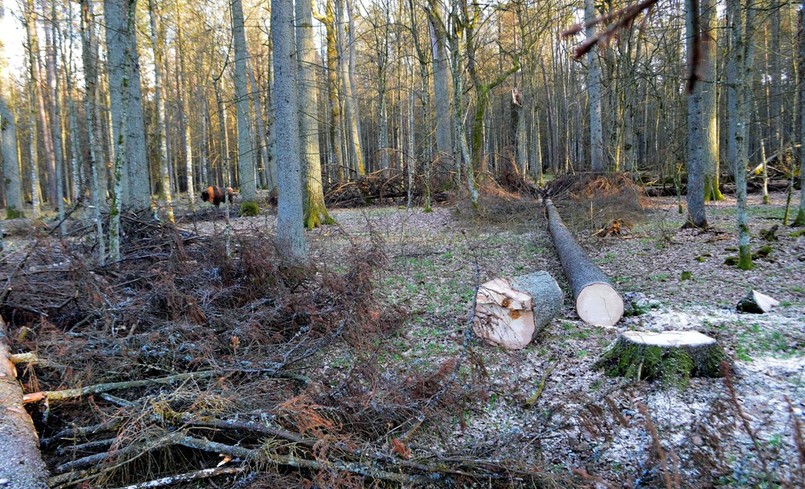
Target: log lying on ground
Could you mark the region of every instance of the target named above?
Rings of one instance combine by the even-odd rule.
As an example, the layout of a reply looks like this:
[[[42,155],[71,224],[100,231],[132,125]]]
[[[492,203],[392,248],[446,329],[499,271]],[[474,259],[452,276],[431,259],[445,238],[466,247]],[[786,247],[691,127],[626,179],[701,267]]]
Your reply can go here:
[[[476,296],[475,321],[473,329],[478,336],[493,344],[500,345],[508,349],[521,349],[528,345],[539,332],[560,312],[563,301],[563,294],[555,280],[549,273],[542,271],[510,279],[498,278],[481,285]]]
[[[721,363],[726,357],[723,351],[714,339],[695,331],[668,331],[660,333],[652,332],[629,331],[622,333],[596,364],[594,368],[603,368],[607,375],[631,378],[638,380],[661,380],[669,384],[685,384],[690,377],[722,377]]]
[[[9,353],[6,341],[6,324],[0,317],[0,487],[12,487],[16,489],[32,489],[47,488],[47,470],[38,447],[38,437],[31,419],[23,405],[23,394],[16,377],[16,370],[9,358]]]
[[[545,199],[544,203],[547,211],[549,228],[564,271],[572,288],[577,313],[582,320],[589,324],[609,327],[617,323],[622,317],[624,310],[623,299],[611,284],[608,278],[592,261],[575,240],[570,232],[565,226],[550,199]]]
[[[775,306],[779,305],[779,301],[769,296],[763,294],[755,290],[751,290],[746,296],[739,301],[736,307],[739,312],[763,314],[768,312]]]

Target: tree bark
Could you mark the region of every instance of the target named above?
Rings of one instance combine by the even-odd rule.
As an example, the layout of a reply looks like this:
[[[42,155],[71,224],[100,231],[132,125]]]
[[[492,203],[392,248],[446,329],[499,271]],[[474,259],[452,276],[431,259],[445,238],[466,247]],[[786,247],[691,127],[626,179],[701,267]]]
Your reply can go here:
[[[437,157],[437,164],[442,160],[449,160],[453,147],[451,122],[449,69],[446,44],[445,28],[436,24],[441,24],[441,15],[437,9],[440,4],[432,0],[431,6],[428,10],[429,18],[429,29],[431,37],[431,46],[433,62],[433,81],[436,141]]]
[[[475,334],[492,344],[496,344],[508,349],[521,349],[527,346],[546,325],[562,311],[563,293],[553,277],[548,272],[536,272],[511,279],[495,279],[481,285],[476,295],[475,320],[473,327]]]
[[[805,0],[803,0],[802,7],[799,11],[798,34],[798,73],[800,128],[800,141],[805,143]],[[805,226],[805,144],[800,144],[800,200],[798,212],[793,224],[795,226]]]
[[[23,204],[21,182],[17,148],[16,127],[14,117],[5,100],[5,84],[0,85],[0,141],[2,148],[4,186],[6,201],[6,219],[23,217]],[[6,80],[0,78],[0,83]]]
[[[3,413],[0,429],[0,478],[4,486],[16,489],[44,489],[48,487],[47,478],[47,469],[40,454],[38,435],[31,419],[23,405],[23,393],[16,378],[16,368],[9,359],[9,351],[6,343],[7,331],[5,322],[0,317],[0,409]]]
[[[300,112],[301,150],[304,163],[305,201],[303,217],[305,228],[312,229],[324,224],[331,224],[333,221],[328,212],[324,200],[320,149],[318,135],[318,99],[315,68],[317,59],[313,35],[312,10],[311,2],[298,0],[295,4],[297,26],[296,35],[297,51],[299,55],[299,96],[305,103]]]
[[[590,146],[591,168],[593,172],[601,172],[605,171],[602,117],[602,100],[601,69],[599,64],[597,48],[593,48],[588,53],[588,60],[589,66],[587,80],[590,109],[589,117],[590,123]],[[585,20],[587,24],[586,35],[588,39],[595,35],[595,27],[591,21],[597,17],[593,0],[585,0]]]
[[[705,175],[705,143],[702,93],[704,84],[700,79],[694,85],[692,91],[688,95],[687,119],[688,123],[687,154],[686,160],[687,168],[687,198],[688,213],[686,226],[701,228],[708,227],[704,203]],[[686,32],[688,60],[689,65],[695,62],[695,50],[700,48],[694,40],[698,38],[699,32],[700,14],[697,7],[699,3],[692,0],[686,0]],[[698,69],[694,65],[693,69]]]
[[[299,117],[299,106],[297,94],[297,74],[298,66],[295,45],[293,0],[272,0],[271,22],[272,28],[271,34],[274,50],[274,89],[275,111],[274,132],[276,136],[276,159],[284,164],[279,170],[279,188],[277,238],[278,249],[284,259],[290,262],[301,263],[306,257],[306,248],[303,219],[304,197],[302,185],[302,168],[300,150]]]
[[[566,276],[571,286],[575,302],[576,311],[581,319],[589,324],[609,327],[617,323],[622,317],[624,310],[623,299],[611,284],[608,278],[592,261],[575,240],[570,232],[565,226],[550,199],[545,199],[544,203],[547,211],[549,229]]]
[[[247,74],[247,62],[248,54],[246,44],[242,0],[231,0],[232,24],[235,64],[235,88],[238,134],[238,161],[239,187],[243,203],[250,202],[257,202],[254,156],[254,151],[249,120],[250,116]]]
[[[718,50],[717,45],[718,28],[717,19],[716,0],[701,0],[701,14],[702,34],[701,38],[702,60],[702,79],[699,83],[702,87],[700,102],[702,106],[703,158],[705,190],[704,188],[704,199],[716,201],[725,199],[719,188],[720,180],[718,114],[717,108],[718,104],[717,75],[716,71]]]

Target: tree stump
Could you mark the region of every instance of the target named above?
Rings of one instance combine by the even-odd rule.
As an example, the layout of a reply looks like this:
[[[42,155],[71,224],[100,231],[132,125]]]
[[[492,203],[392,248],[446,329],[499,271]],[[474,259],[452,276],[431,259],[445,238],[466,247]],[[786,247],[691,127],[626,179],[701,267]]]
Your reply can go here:
[[[779,305],[779,301],[769,296],[763,294],[752,289],[747,295],[738,302],[736,309],[740,312],[762,314],[768,312],[775,306]]]
[[[566,276],[571,286],[575,300],[576,311],[581,319],[588,324],[610,327],[617,323],[623,315],[624,311],[623,299],[610,283],[609,279],[592,261],[575,240],[570,232],[564,225],[558,212],[549,199],[545,199],[544,204],[547,210],[549,227],[552,238]]]
[[[563,299],[563,294],[556,281],[549,273],[542,271],[510,279],[498,278],[481,285],[476,296],[475,321],[473,327],[475,334],[490,343],[502,346],[508,349],[521,349],[528,345],[534,338],[561,310]]]
[[[668,384],[685,385],[690,377],[718,377],[722,376],[721,363],[726,357],[716,340],[696,331],[668,331],[660,333],[652,332],[629,331],[622,333],[596,364],[594,368],[604,368],[606,375],[632,378],[639,380],[660,380]]]
[[[0,317],[0,486],[18,489],[44,489],[48,488],[47,477],[47,470],[40,453],[38,436],[31,419],[23,405],[23,394],[16,376],[16,368],[10,360],[8,348],[6,344],[6,324]]]

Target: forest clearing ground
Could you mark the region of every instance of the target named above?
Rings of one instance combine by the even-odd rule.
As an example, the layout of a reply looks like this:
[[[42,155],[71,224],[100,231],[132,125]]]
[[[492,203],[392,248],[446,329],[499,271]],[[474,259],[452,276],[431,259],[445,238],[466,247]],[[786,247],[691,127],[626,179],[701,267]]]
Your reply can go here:
[[[448,467],[439,480],[492,481],[500,487],[527,481],[528,474],[542,474],[558,488],[583,482],[570,476],[573,469],[619,487],[663,487],[656,443],[660,443],[670,471],[679,470],[686,487],[754,487],[771,478],[769,486],[802,484],[787,397],[801,422],[805,403],[805,241],[780,224],[775,242],[760,239],[761,232],[782,221],[785,194],[773,194],[770,206],[752,194],[749,209],[753,251],[768,244],[772,249],[750,272],[723,265],[736,245],[734,198],[707,206],[712,231],[683,230],[676,198],[646,198],[639,216],[631,216],[622,235],[600,238],[595,232],[609,224],[584,217],[598,215],[584,204],[561,207],[580,243],[623,294],[642,294],[640,314],[626,317],[611,330],[589,326],[578,320],[538,202],[521,199],[490,207],[480,217],[461,205],[435,208],[431,213],[394,206],[331,210],[338,224],[306,232],[314,269],[306,279],[315,286],[289,287],[295,276],[278,268],[270,240],[275,233],[276,215],[232,219],[234,261],[223,254],[226,219],[209,205],[179,221],[187,243],[177,252],[172,231],[152,236],[150,251],[121,270],[86,270],[73,250],[62,243],[13,238],[8,265],[39,243],[5,310],[16,322],[16,347],[60,360],[56,367],[28,367],[21,376],[26,387],[56,389],[208,369],[224,374],[210,382],[124,393],[136,407],[121,408],[109,399],[56,404],[33,417],[46,425],[46,460],[51,468],[77,457],[69,440],[53,436],[62,427],[91,425],[112,416],[123,423],[112,439],[123,446],[136,446],[164,426],[139,414],[169,406],[178,412],[264,422],[312,437],[338,457],[337,443],[364,446],[432,467]],[[723,379],[691,379],[687,388],[608,377],[591,367],[621,331],[635,329],[656,331],[692,329],[716,338],[734,363],[734,396]],[[550,271],[565,292],[564,310],[524,351],[507,351],[465,339],[475,287],[488,280],[539,271]],[[765,315],[737,314],[734,304],[752,288],[776,298],[781,304]],[[312,478],[327,487],[331,471],[262,471],[278,488]],[[170,473],[174,464],[160,465],[156,455],[132,459],[124,471],[153,470],[153,477]],[[286,377],[271,375],[274,363],[308,347],[314,356],[290,364]],[[217,440],[260,447],[255,434],[219,429]],[[370,242],[382,242],[386,266],[355,272],[356,261],[378,261]],[[73,297],[79,316],[60,315],[62,297]],[[337,343],[323,341],[345,322],[350,328]],[[84,236],[75,249],[91,250],[92,240]],[[203,466],[216,463],[214,455],[196,459]],[[109,480],[131,480],[111,469]],[[181,427],[191,433],[202,433],[200,427]],[[269,452],[285,453],[281,442]],[[52,290],[42,295],[42,282]]]
[[[692,379],[687,389],[607,378],[590,367],[622,330],[697,330],[718,339],[734,361],[737,396],[777,477],[798,481],[792,423],[785,397],[802,420],[805,403],[805,238],[790,238],[790,229],[779,226],[778,241],[767,243],[757,238],[760,232],[782,222],[785,194],[773,194],[771,205],[761,205],[759,195],[749,195],[753,250],[769,243],[774,250],[751,271],[740,271],[723,263],[736,245],[734,198],[706,206],[713,231],[680,230],[685,216],[678,214],[676,198],[651,198],[643,221],[633,226],[624,237],[596,238],[591,231],[575,233],[597,264],[612,278],[621,293],[638,292],[646,296],[649,307],[642,315],[624,318],[612,331],[589,326],[578,320],[567,292],[562,318],[555,319],[532,345],[522,351],[505,351],[476,343],[470,346],[486,368],[487,381],[460,413],[419,433],[410,446],[448,458],[481,456],[549,467],[582,468],[609,481],[642,480],[642,485],[660,484],[651,439],[637,405],[644,402],[665,448],[677,454],[687,488],[714,483],[735,487],[756,483],[761,474],[751,438],[742,429],[723,379]],[[492,224],[457,215],[455,209],[437,208],[432,214],[393,208],[332,211],[340,226],[353,236],[366,235],[369,227],[385,239],[391,263],[382,280],[382,293],[387,300],[408,310],[408,317],[398,337],[390,338],[386,367],[389,371],[412,372],[431,370],[459,351],[476,284],[498,277],[507,277],[547,269],[568,290],[538,205],[530,216]],[[736,302],[751,288],[781,300],[781,305],[765,315],[740,314],[735,311]],[[351,363],[348,352],[333,353],[327,368],[330,374]],[[327,228],[311,233],[314,249],[332,247]],[[544,390],[534,406],[524,407],[544,379]],[[468,365],[459,377],[468,387],[473,380]]]

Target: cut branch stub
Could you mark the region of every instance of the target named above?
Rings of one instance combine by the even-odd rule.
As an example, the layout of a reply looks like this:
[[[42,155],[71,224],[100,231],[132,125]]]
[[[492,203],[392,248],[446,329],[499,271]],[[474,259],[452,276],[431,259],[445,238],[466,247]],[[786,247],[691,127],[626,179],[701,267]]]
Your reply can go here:
[[[592,261],[575,240],[570,232],[564,225],[558,212],[549,199],[545,199],[544,203],[547,211],[549,228],[556,249],[566,276],[572,288],[577,313],[584,322],[590,324],[609,327],[617,323],[623,315],[624,309],[623,299],[611,284],[608,278]]]
[[[475,321],[473,327],[474,332],[489,343],[496,344],[509,349],[522,349],[530,343],[539,331],[543,329],[548,322],[560,312],[564,296],[554,278],[548,272],[536,272],[531,274],[508,279],[498,278],[481,285],[476,296]]]
[[[686,384],[689,377],[722,377],[721,362],[727,357],[715,340],[697,331],[668,331],[660,333],[652,332],[629,331],[622,333],[596,364],[594,368],[603,368],[607,375],[627,377],[637,380],[654,380],[658,379],[670,384]]]

